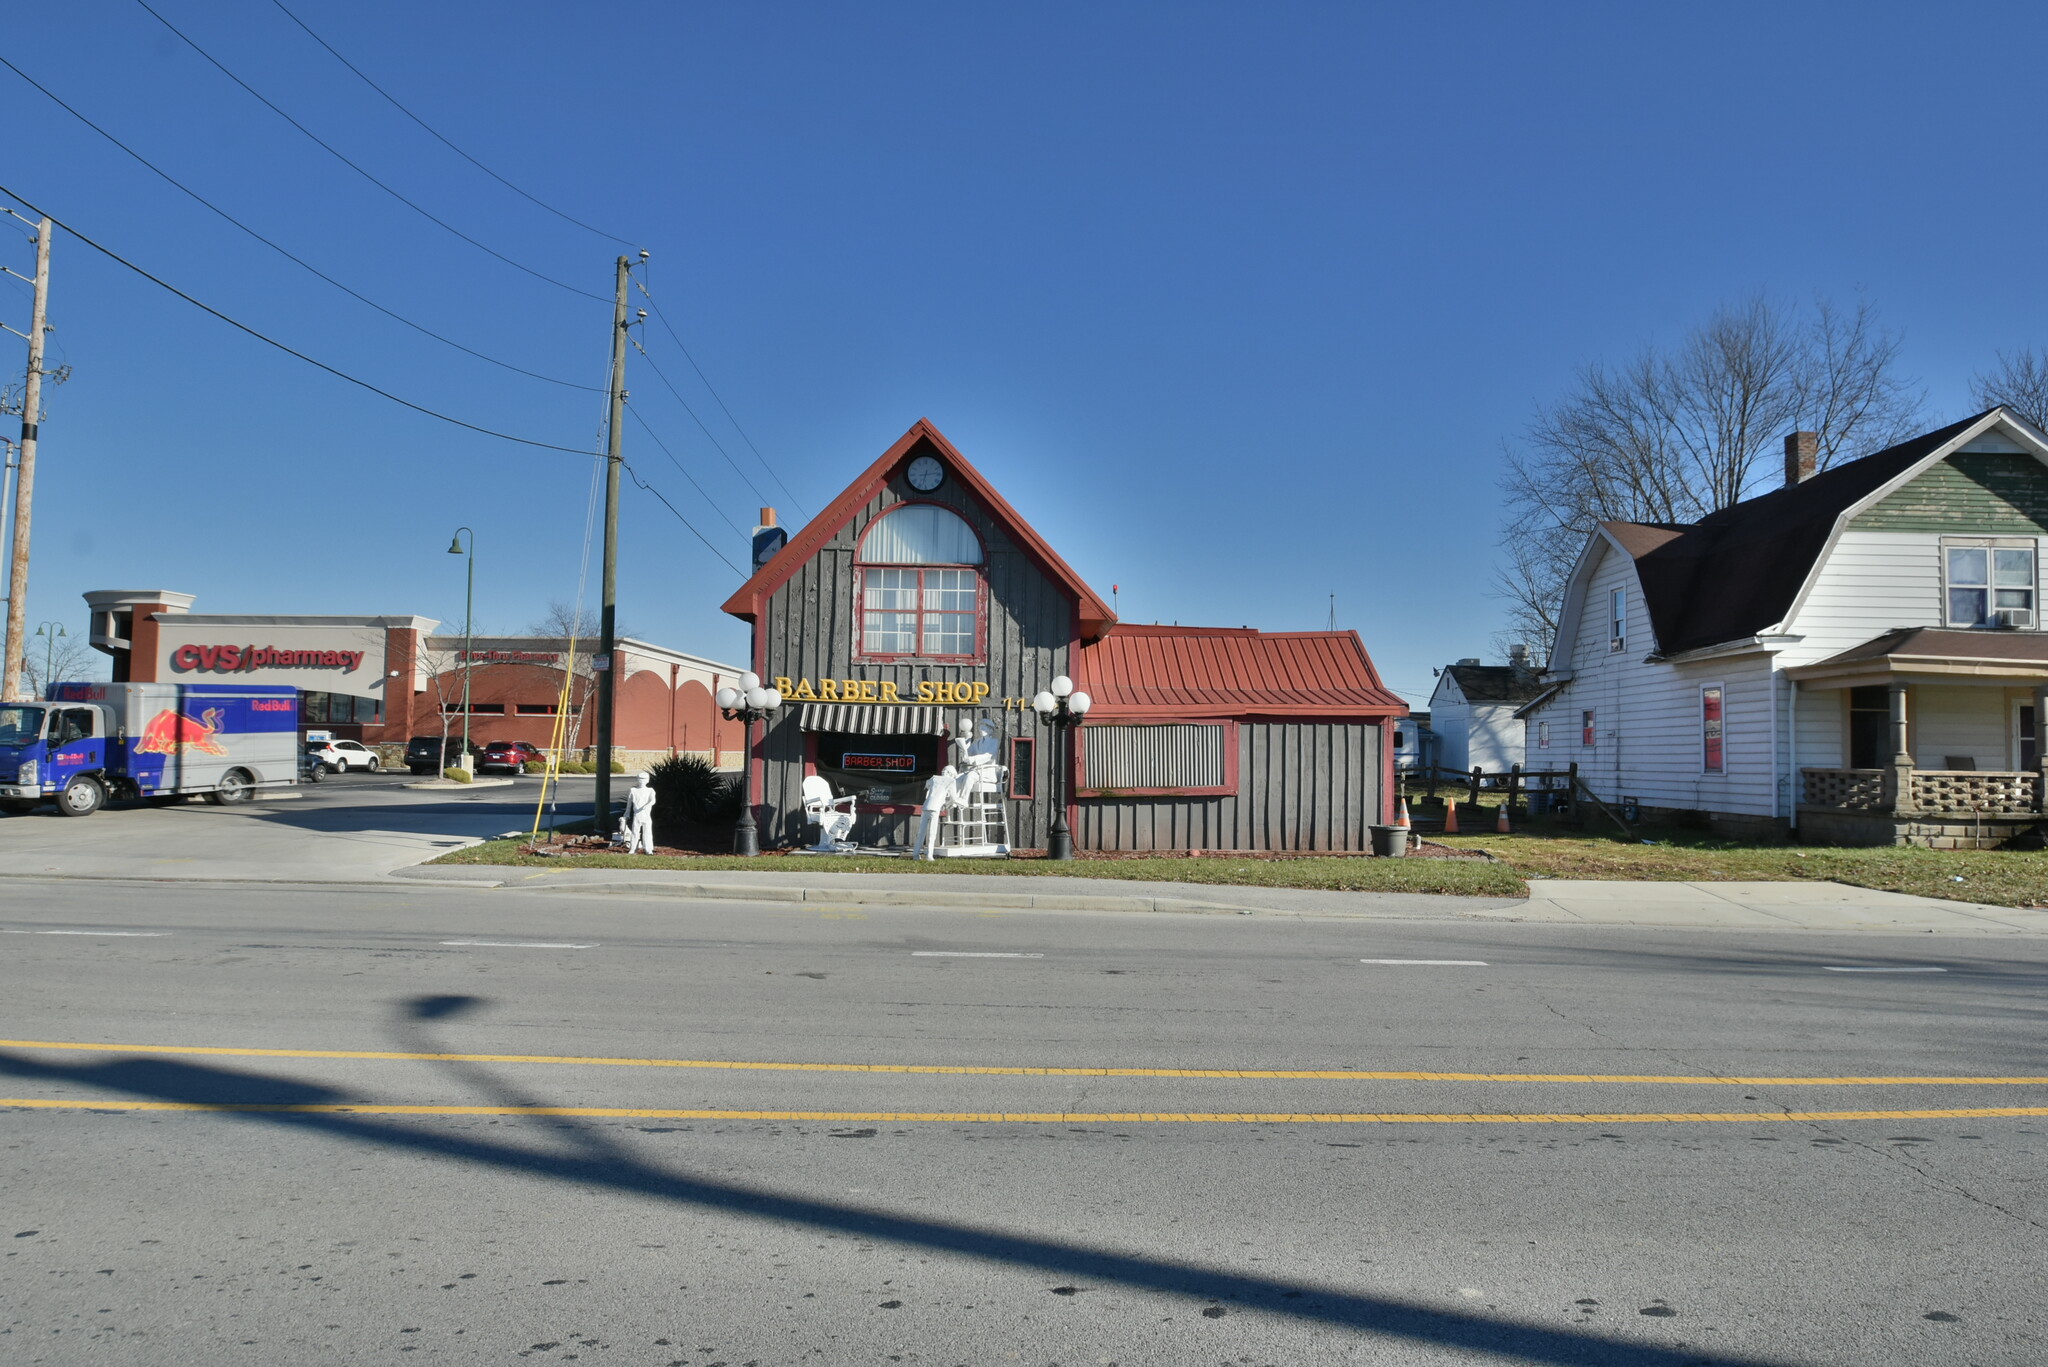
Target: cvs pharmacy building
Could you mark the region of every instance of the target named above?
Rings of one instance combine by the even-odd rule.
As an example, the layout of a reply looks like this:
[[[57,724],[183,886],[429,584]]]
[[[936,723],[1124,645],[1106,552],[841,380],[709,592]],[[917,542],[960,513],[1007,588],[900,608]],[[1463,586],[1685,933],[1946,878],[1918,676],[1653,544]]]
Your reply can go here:
[[[859,800],[853,839],[869,846],[911,845],[926,781],[948,762],[947,739],[963,722],[992,721],[999,730],[1013,843],[1043,849],[1053,820],[1055,736],[1029,702],[1061,674],[1094,699],[1068,761],[1069,824],[1081,850],[1369,850],[1369,826],[1392,818],[1392,724],[1407,708],[1383,686],[1356,632],[1290,632],[1121,625],[1109,607],[936,429],[922,419],[793,539],[768,553],[724,610],[753,624],[752,667],[786,702],[748,741],[763,844],[807,844],[801,787],[812,776]]]

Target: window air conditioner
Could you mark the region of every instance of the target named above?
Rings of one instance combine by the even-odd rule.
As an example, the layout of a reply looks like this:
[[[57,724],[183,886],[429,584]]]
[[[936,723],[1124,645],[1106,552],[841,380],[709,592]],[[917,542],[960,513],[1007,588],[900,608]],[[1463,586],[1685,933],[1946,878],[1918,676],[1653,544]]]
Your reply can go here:
[[[2003,608],[1992,611],[1992,625],[2001,628],[2031,628],[2033,624],[2033,613],[2031,609],[2009,608]]]

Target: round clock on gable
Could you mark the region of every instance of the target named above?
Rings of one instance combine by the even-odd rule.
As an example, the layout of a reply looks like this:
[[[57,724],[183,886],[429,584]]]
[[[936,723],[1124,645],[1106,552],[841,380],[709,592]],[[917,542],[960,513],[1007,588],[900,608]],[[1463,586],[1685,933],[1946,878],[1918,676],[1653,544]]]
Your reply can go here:
[[[932,456],[920,456],[908,465],[906,477],[912,488],[921,492],[928,492],[937,488],[944,479],[945,471],[940,461]]]

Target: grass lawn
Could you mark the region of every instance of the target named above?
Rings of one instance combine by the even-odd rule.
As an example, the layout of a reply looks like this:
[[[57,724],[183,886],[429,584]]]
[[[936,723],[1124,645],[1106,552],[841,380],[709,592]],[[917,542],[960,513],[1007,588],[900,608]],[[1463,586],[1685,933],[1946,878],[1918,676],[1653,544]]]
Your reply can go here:
[[[737,871],[825,875],[855,873],[1045,876],[1351,891],[1376,891],[1523,897],[1527,889],[1521,877],[1502,863],[1431,858],[1401,859],[1342,858],[1236,859],[1215,856],[1097,859],[1054,862],[1038,858],[978,860],[917,861],[899,858],[774,856],[750,859],[727,856],[634,856],[610,854],[546,857],[519,854],[520,840],[497,840],[442,855],[435,864],[504,865],[557,869],[594,868],[662,869],[698,873]]]
[[[1534,830],[1526,834],[1429,837],[1454,847],[1486,850],[1521,876],[1668,881],[1829,880],[1860,887],[2003,906],[2048,906],[2048,852],[1938,851],[1912,847],[1843,847],[1754,845],[1718,839],[1703,833],[1644,828],[1643,836],[1656,844],[1632,843],[1601,834]]]

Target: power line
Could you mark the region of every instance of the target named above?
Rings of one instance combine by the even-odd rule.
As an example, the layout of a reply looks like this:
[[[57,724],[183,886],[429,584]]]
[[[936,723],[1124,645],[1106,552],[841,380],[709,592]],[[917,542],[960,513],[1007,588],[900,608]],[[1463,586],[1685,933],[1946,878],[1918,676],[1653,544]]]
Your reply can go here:
[[[369,298],[332,277],[238,219],[174,177],[62,99],[2,55],[0,63],[67,112],[156,175],[238,229],[325,282],[371,308],[428,337],[478,359],[525,376],[561,386],[593,392],[603,392],[596,388],[535,372],[477,351],[422,325]]]
[[[513,183],[468,153],[426,122],[352,63],[279,0],[272,0],[276,7],[304,32],[367,85],[438,141],[490,177],[534,204],[561,219],[598,236],[622,245],[636,247],[640,244],[596,228],[551,205]]]
[[[530,276],[586,298],[608,303],[610,299],[578,287],[527,266],[493,249],[433,214],[374,175],[321,138],[239,77],[143,0],[134,0],[137,4],[216,69],[331,155],[387,194],[470,245]]]
[[[713,446],[763,503],[767,504],[767,497],[733,459],[714,435],[644,348],[635,340],[634,345],[653,372],[704,433]]]
[[[793,493],[744,430],[695,360],[679,334],[669,321],[645,284],[636,279],[635,284],[662,325],[734,428],[753,452],[762,466],[789,498],[791,503],[805,518],[810,516]]]
[[[0,193],[56,225],[104,256],[217,319],[262,342],[338,378],[416,412],[480,434],[531,447],[586,456],[594,454],[588,450],[549,443],[486,428],[412,402],[295,349],[210,306],[127,259],[0,184]]]
[[[641,489],[651,493],[719,559],[737,575],[744,579],[746,575],[735,565],[707,538],[656,488],[644,480],[628,461],[621,460],[621,466]]]
[[[700,495],[708,506],[744,541],[748,535],[734,523],[687,470],[640,413],[637,408],[629,407],[629,411],[654,443]]]

